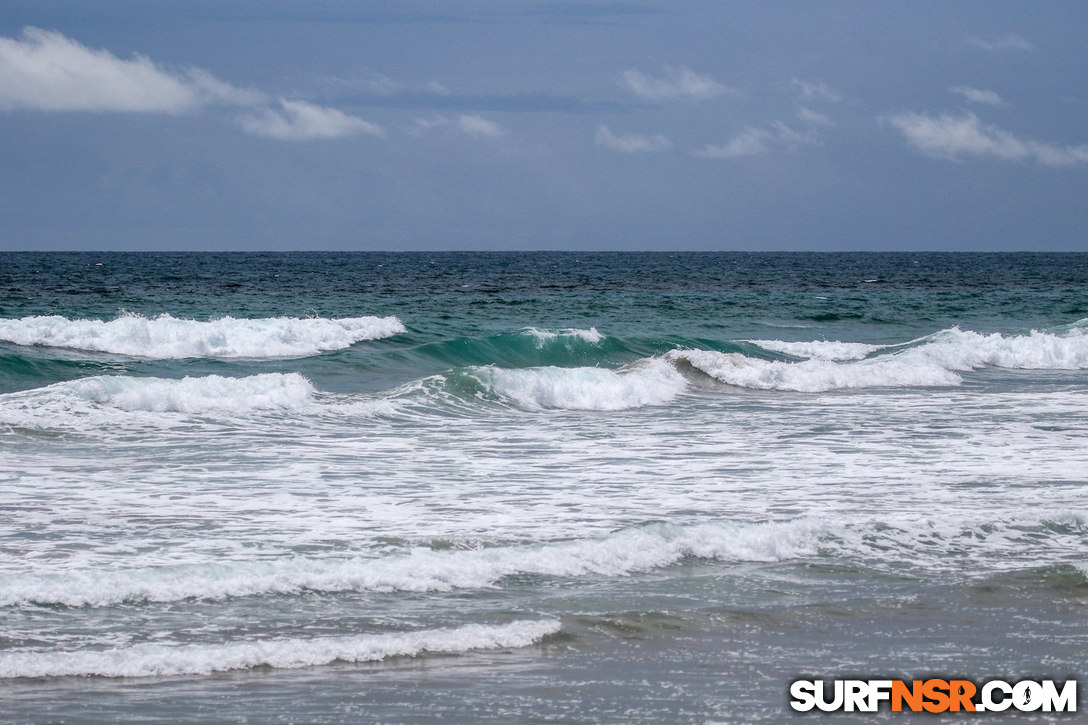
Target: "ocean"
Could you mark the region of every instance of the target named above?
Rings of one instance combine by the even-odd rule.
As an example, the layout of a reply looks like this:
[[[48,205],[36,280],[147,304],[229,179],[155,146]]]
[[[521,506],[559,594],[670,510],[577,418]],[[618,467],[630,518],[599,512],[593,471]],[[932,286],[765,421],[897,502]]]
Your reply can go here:
[[[790,710],[790,683],[799,678],[1075,679],[1084,675],[1088,649],[1088,254],[438,253],[0,253],[0,723],[474,723],[771,723],[812,718]],[[932,722],[935,717],[883,710],[875,714],[839,713],[832,721]],[[1038,711],[987,715],[986,722],[1046,722],[1069,717]]]

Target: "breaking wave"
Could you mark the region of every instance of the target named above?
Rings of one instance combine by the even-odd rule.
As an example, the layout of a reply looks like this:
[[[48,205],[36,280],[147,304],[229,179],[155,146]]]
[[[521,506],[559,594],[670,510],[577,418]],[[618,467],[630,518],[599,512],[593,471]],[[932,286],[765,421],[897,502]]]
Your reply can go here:
[[[953,328],[939,332],[925,339],[925,343],[918,347],[919,352],[952,370],[967,370],[988,366],[1015,369],[1050,370],[1071,370],[1088,368],[1088,330],[1083,326],[1075,325],[1063,333],[1033,331],[1027,335],[1007,336],[999,333],[985,334]]]
[[[839,341],[792,342],[759,340],[717,348],[677,347],[640,357],[623,367],[578,365],[503,366],[498,363],[460,367],[361,397],[320,394],[301,373],[267,373],[237,378],[214,375],[176,379],[136,376],[96,375],[0,396],[0,424],[39,427],[43,424],[80,425],[94,423],[95,413],[127,412],[201,414],[210,413],[243,414],[256,411],[306,409],[307,414],[332,415],[354,412],[381,412],[418,402],[417,412],[458,409],[469,415],[481,415],[483,402],[526,410],[618,411],[670,404],[688,391],[727,386],[755,390],[812,393],[843,390],[958,386],[964,373],[985,367],[1044,370],[1088,370],[1088,326],[1074,325],[1060,332],[1033,332],[1023,335],[985,334],[953,328],[902,344],[881,346]],[[490,344],[519,359],[540,360],[532,348],[591,356],[618,338],[604,337],[594,329],[545,331],[530,328],[479,340],[466,339],[471,359],[479,359]],[[273,324],[281,320],[231,321]],[[449,340],[442,354],[453,354]]]
[[[352,591],[444,591],[493,587],[505,577],[524,574],[563,577],[594,575],[616,577],[671,565],[688,556],[734,561],[774,561],[815,554],[822,527],[806,519],[788,522],[741,525],[717,523],[678,525],[655,524],[621,530],[603,537],[541,544],[447,551],[418,548],[404,554],[378,558],[315,559],[303,558],[143,568],[9,575],[0,584],[0,607],[30,603],[75,606],[104,606],[130,601],[175,601],[193,598],[216,599],[267,594],[292,594],[305,590],[331,592]]]
[[[985,334],[953,328],[902,345],[882,347],[860,343],[752,341],[766,350],[808,359],[800,361],[770,360],[741,354],[692,349],[672,350],[663,357],[674,362],[682,362],[722,383],[751,389],[808,392],[883,387],[953,386],[962,383],[960,373],[987,367],[1042,370],[1076,370],[1088,368],[1088,336],[1082,326],[1073,326],[1064,333],[1035,332],[1025,335]]]
[[[701,378],[746,389],[815,393],[835,390],[955,386],[962,382],[961,373],[985,367],[1024,369],[1073,370],[1088,368],[1088,335],[1076,325],[1064,333],[1036,332],[1021,336],[979,333],[952,329],[902,344],[882,346],[864,343],[829,341],[793,342],[766,340],[748,341],[748,353],[692,348],[674,348],[663,354],[644,358],[622,368],[548,366],[513,369],[493,365],[469,367],[463,372],[445,376],[449,382],[466,376],[477,384],[465,392],[478,397],[498,399],[528,410],[560,409],[564,410],[615,411],[670,403]],[[785,355],[793,359],[767,359]]]
[[[543,346],[546,342],[568,338],[573,338],[595,345],[603,341],[604,337],[594,326],[588,329],[568,328],[557,330],[548,330],[532,327],[524,329],[524,334],[536,339],[538,346]]]
[[[349,636],[245,641],[220,644],[145,644],[101,650],[50,652],[10,652],[0,654],[0,678],[27,678],[77,676],[127,677],[154,677],[242,670],[263,666],[281,669],[296,669],[345,662],[376,661],[399,656],[416,656],[427,653],[460,653],[474,650],[525,647],[562,629],[557,620],[518,620],[502,625],[467,624],[460,627]]]
[[[625,577],[673,566],[689,558],[731,563],[775,563],[822,559],[877,570],[904,571],[912,566],[931,574],[943,572],[958,578],[1063,563],[1085,570],[1081,553],[1088,535],[1083,514],[1051,510],[1038,515],[994,521],[906,514],[867,520],[833,521],[817,517],[759,523],[713,521],[684,524],[653,523],[630,527],[597,537],[468,549],[416,547],[392,554],[321,558],[300,556],[267,560],[245,560],[124,568],[73,569],[50,572],[8,572],[0,581],[0,607],[39,605],[77,607],[107,607],[126,603],[213,600],[272,595],[295,595],[307,592],[444,592],[521,586],[524,576],[568,578]]]
[[[466,374],[480,383],[486,391],[518,406],[531,410],[554,409],[596,411],[614,411],[663,404],[671,401],[684,391],[687,384],[684,378],[674,367],[659,359],[649,359],[620,370],[591,367],[565,368],[551,366],[526,369],[507,369],[490,366],[470,369]]]
[[[298,373],[267,373],[235,378],[215,375],[177,379],[118,376],[96,376],[54,384],[43,388],[0,396],[0,424],[31,426],[75,423],[91,415],[96,410],[140,411],[158,413],[168,412],[192,414],[219,413],[243,414],[255,411],[293,409],[310,402],[315,392],[309,381]]]
[[[669,353],[666,357],[671,360],[684,363],[722,383],[748,389],[805,392],[823,392],[833,390],[886,387],[950,386],[959,384],[962,380],[956,373],[930,361],[912,360],[894,356],[848,363],[812,359],[799,362],[770,361],[738,354],[699,350],[684,350]]]
[[[241,319],[228,316],[206,321],[176,318],[168,314],[151,317],[127,313],[109,321],[90,319],[71,319],[60,316],[39,316],[0,320],[0,340],[26,346],[34,345],[157,359],[204,358],[239,358],[268,359],[303,357],[346,348],[360,341],[384,338],[405,332],[405,326],[395,317],[365,317],[330,319],[281,317],[273,318]]]
[[[781,353],[795,357],[807,358],[830,361],[843,361],[860,360],[881,349],[881,346],[863,343],[831,341],[790,342],[774,340],[751,340],[747,342],[769,351]]]
[[[295,408],[310,401],[315,390],[309,381],[298,373],[268,373],[238,378],[231,378],[214,375],[179,379],[135,378],[116,376],[98,376],[62,384],[77,396],[91,402],[130,411],[171,412],[197,414],[217,411],[235,413],[243,413],[252,411]]]
[[[495,365],[506,367],[565,366],[604,364],[628,361],[632,358],[652,354],[652,350],[642,349],[619,337],[605,335],[595,328],[581,329],[577,328],[547,329],[528,327],[518,330],[501,332],[480,336],[467,336],[428,342],[409,348],[385,351],[384,355],[392,365],[427,369],[437,363],[444,368]]]

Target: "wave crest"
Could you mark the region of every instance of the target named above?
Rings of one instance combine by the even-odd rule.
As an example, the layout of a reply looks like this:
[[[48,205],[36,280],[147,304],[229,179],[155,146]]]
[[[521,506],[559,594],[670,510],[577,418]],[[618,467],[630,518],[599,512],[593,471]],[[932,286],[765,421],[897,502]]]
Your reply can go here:
[[[719,382],[743,388],[813,393],[834,390],[882,387],[948,386],[958,384],[962,380],[956,373],[930,361],[911,360],[892,356],[847,363],[811,359],[800,362],[769,361],[736,353],[724,353],[702,350],[681,350],[668,353],[666,358],[678,362],[683,361]]]
[[[398,656],[416,656],[426,653],[459,653],[473,650],[524,647],[561,630],[557,620],[517,620],[503,625],[470,624],[454,628],[306,639],[258,640],[214,645],[142,644],[99,651],[31,652],[12,652],[0,654],[0,678],[27,678],[68,676],[151,677],[210,673],[267,666],[279,669],[297,669],[334,663],[375,661]]]
[[[706,523],[683,526],[657,524],[626,529],[597,538],[539,544],[440,552],[423,548],[385,558],[293,559],[155,567],[128,570],[84,571],[12,576],[0,585],[0,606],[31,603],[76,606],[106,606],[128,601],[177,601],[190,598],[218,599],[275,593],[290,594],[305,590],[332,592],[349,591],[444,591],[492,587],[505,577],[523,574],[564,577],[595,575],[615,577],[671,565],[688,556],[735,561],[776,561],[815,553],[821,528],[809,520],[799,520],[779,523],[747,524]]]
[[[931,335],[924,344],[915,349],[950,369],[967,370],[988,366],[1015,369],[1052,370],[1072,370],[1088,368],[1088,328],[1072,325],[1067,332],[1060,334],[1032,330],[1028,335],[1003,335],[999,333],[986,334],[953,328]]]
[[[236,378],[214,375],[176,379],[118,376],[97,376],[50,385],[44,388],[1,396],[0,423],[36,427],[46,423],[102,422],[91,414],[96,410],[109,409],[132,412],[203,414],[208,413],[242,414],[256,411],[294,409],[310,402],[316,390],[305,377],[297,373],[267,373]]]
[[[1082,326],[1073,326],[1063,333],[1033,331],[1025,335],[986,334],[952,328],[902,345],[883,347],[861,343],[845,343],[834,341],[790,342],[760,340],[751,342],[766,350],[807,358],[799,362],[760,359],[741,354],[689,349],[671,351],[663,357],[674,362],[683,362],[720,382],[744,388],[801,392],[820,392],[861,388],[951,386],[963,382],[959,373],[987,367],[1042,370],[1076,370],[1088,368],[1088,335]]]
[[[549,330],[530,327],[525,329],[522,333],[536,339],[538,347],[542,347],[547,342],[559,339],[577,339],[595,345],[600,343],[606,337],[593,327],[587,329],[567,328],[556,330]]]
[[[781,353],[795,357],[815,359],[829,361],[843,361],[860,360],[881,349],[881,346],[864,343],[832,341],[789,342],[774,340],[749,340],[750,343],[772,352]]]
[[[134,378],[118,376],[97,376],[67,383],[74,394],[88,401],[128,411],[173,412],[193,414],[212,412],[246,413],[251,411],[296,408],[310,401],[315,391],[309,380],[297,373],[268,373],[238,378],[217,376],[189,377],[178,380],[154,378]]]
[[[0,320],[0,340],[21,345],[35,345],[156,359],[203,358],[244,358],[265,359],[303,357],[346,348],[357,342],[388,337],[405,332],[405,328],[397,317],[313,318],[286,317],[243,319],[228,316],[206,321],[176,318],[166,313],[152,318],[126,312],[113,320],[71,319],[60,316],[39,316]]]
[[[532,410],[553,409],[595,411],[614,411],[663,404],[671,401],[686,389],[686,381],[674,367],[659,359],[650,359],[620,370],[591,367],[565,368],[551,366],[526,369],[508,369],[489,366],[469,369],[468,375],[476,380],[489,392],[520,407]]]

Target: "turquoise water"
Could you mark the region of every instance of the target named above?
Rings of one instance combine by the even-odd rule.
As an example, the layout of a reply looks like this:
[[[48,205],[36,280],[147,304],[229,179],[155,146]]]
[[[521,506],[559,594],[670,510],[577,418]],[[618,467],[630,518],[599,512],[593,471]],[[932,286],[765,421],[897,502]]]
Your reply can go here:
[[[787,684],[800,675],[1077,677],[1083,667],[1088,576],[1088,255],[832,254],[85,254],[0,254],[0,682],[1,722],[358,722],[362,721],[777,722],[788,719]]]

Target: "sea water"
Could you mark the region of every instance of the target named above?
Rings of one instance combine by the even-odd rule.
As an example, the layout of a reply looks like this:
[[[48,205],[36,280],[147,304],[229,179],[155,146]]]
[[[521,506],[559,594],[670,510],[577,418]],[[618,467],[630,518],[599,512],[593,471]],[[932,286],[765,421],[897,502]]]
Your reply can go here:
[[[1083,675],[1088,653],[1088,255],[412,253],[184,254],[0,254],[0,722],[778,722],[790,719],[788,684],[799,677],[1070,679]],[[1010,722],[1058,717],[1039,712],[1006,714]],[[912,716],[884,711],[876,716],[910,723]]]

